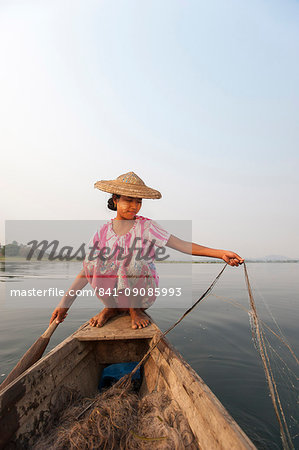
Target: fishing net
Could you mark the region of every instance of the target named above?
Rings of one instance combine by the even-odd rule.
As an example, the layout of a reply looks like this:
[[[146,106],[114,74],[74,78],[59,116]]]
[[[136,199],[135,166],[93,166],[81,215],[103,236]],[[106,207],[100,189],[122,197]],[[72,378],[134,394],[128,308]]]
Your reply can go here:
[[[299,430],[299,424],[297,411],[299,399],[298,394],[298,371],[299,361],[297,357],[265,300],[255,286],[255,295],[257,292],[262,301],[258,311],[254,298],[253,292],[246,264],[244,262],[244,271],[245,279],[249,300],[249,309],[235,299],[221,296],[214,293],[213,296],[230,304],[244,311],[248,314],[252,337],[253,344],[260,357],[274,411],[279,425],[282,447],[285,450],[294,450],[298,442]],[[272,448],[279,448],[273,442],[262,447],[261,438],[257,435],[255,440],[260,442],[259,448]],[[264,314],[265,318],[261,319],[261,310]],[[265,322],[271,319],[270,325]],[[251,436],[254,436],[251,430]]]
[[[183,449],[194,450],[198,448],[188,423],[178,406],[166,393],[155,391],[141,398],[135,393],[133,383],[125,388],[116,385],[105,391],[98,394],[92,402],[92,408],[89,408],[90,399],[86,398],[76,401],[72,406],[68,405],[59,418],[59,426],[47,433],[47,437],[37,442],[34,447],[35,450],[94,449],[160,449],[179,450]],[[87,410],[82,418],[83,410]]]

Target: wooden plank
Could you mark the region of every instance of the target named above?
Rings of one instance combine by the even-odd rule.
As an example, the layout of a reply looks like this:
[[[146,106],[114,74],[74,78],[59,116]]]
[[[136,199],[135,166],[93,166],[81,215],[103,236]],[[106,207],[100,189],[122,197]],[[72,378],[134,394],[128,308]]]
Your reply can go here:
[[[18,448],[31,448],[36,441],[37,438],[49,430],[55,418],[65,407],[64,401],[68,398],[72,398],[73,395],[81,394],[83,396],[93,397],[96,393],[101,371],[103,367],[95,364],[95,358],[93,353],[89,353],[77,364],[71,372],[66,371],[63,378],[64,367],[61,367],[62,375],[58,385],[45,395],[40,396],[42,385],[37,386],[37,390],[33,392],[30,401],[31,405],[18,404],[18,410],[26,408],[30,412],[26,415],[19,419],[19,426],[16,432],[13,441],[18,444]],[[30,410],[30,406],[34,404],[34,408]],[[70,392],[72,392],[71,396],[69,397]]]
[[[174,398],[181,408],[185,415],[201,449],[208,450],[212,448],[216,448],[220,450],[252,450],[256,448],[250,440],[237,424],[224,407],[204,382],[185,361],[180,354],[173,349],[165,338],[152,353],[149,359],[145,364],[145,376],[150,378],[143,388],[145,390],[160,389],[164,390],[166,384],[170,395]],[[157,370],[153,370],[153,363],[157,365]],[[155,376],[155,380],[152,379],[151,374]]]
[[[46,427],[53,415],[53,410],[58,406],[54,396],[60,393],[60,388],[66,386],[79,392],[81,391],[83,395],[94,395],[102,368],[97,362],[93,350],[96,343],[80,343],[71,336],[64,341],[5,388],[0,394],[0,449],[13,443],[21,448],[27,448],[26,445]]]
[[[118,340],[109,340],[97,341],[95,351],[98,364],[111,364],[127,362],[132,362],[139,361],[143,356],[148,349],[148,344],[149,340],[143,339],[131,339],[122,341]]]
[[[80,341],[90,341],[113,340],[144,339],[148,339],[153,337],[159,329],[153,322],[147,327],[140,329],[132,329],[131,324],[131,319],[129,315],[123,315],[121,316],[117,316],[111,319],[101,328],[93,327],[87,324],[80,330],[74,333],[75,338]]]

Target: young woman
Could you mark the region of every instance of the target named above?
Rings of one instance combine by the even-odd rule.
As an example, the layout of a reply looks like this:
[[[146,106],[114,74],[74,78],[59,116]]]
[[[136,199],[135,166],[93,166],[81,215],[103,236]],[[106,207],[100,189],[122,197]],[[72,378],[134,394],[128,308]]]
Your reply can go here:
[[[244,261],[239,255],[230,251],[210,248],[182,240],[171,234],[154,221],[138,215],[142,205],[142,198],[155,199],[161,198],[160,192],[147,186],[133,171],[119,176],[116,180],[102,181],[95,183],[95,187],[113,195],[108,201],[108,208],[117,212],[117,216],[97,230],[90,243],[91,251],[84,260],[83,269],[77,276],[51,317],[50,323],[55,320],[59,323],[65,319],[68,310],[76,297],[76,292],[84,288],[89,282],[104,305],[104,309],[90,320],[90,325],[101,327],[112,317],[124,311],[129,311],[132,321],[132,329],[140,328],[148,326],[150,320],[144,311],[155,302],[155,290],[158,286],[159,279],[154,262],[160,254],[164,246],[172,248],[181,252],[198,256],[215,257],[223,260],[231,266],[238,266]],[[135,295],[128,295],[131,291]]]

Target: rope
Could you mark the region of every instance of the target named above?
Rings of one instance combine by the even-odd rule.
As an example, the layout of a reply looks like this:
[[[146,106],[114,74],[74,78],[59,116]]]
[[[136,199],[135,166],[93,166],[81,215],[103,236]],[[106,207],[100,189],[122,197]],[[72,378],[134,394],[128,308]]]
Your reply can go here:
[[[144,362],[148,358],[150,354],[157,346],[162,339],[182,321],[201,301],[210,293],[221,276],[228,264],[225,264],[224,266],[205,292],[201,296],[175,323],[163,333],[161,333],[156,343],[151,346],[147,352],[140,361],[131,372],[123,377],[112,386],[115,387],[122,387],[125,389],[129,386],[131,377],[132,377]],[[90,407],[94,405],[96,401],[92,401],[83,411],[82,410],[76,418],[78,420]]]
[[[137,371],[150,354],[157,346],[161,340],[181,322],[199,303],[211,292],[217,282],[227,266],[226,263],[220,272],[208,288],[194,304],[170,327],[163,333],[160,334],[160,336],[155,344],[153,344],[141,360],[128,376],[127,379],[122,380],[122,379],[117,382],[116,385],[121,386],[128,381],[131,376]]]
[[[246,264],[244,262],[244,272],[251,308],[251,316],[255,329],[252,327],[253,338],[257,341],[258,349],[262,362],[271,397],[272,402],[279,425],[284,450],[294,449],[291,437],[288,428],[278,392],[267,351],[265,343],[263,331],[258,316],[248,275]]]

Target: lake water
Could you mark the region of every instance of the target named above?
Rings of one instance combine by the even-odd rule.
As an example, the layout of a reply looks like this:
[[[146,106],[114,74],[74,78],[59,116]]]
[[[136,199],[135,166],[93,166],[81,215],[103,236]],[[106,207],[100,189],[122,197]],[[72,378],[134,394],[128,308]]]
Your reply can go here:
[[[248,313],[248,296],[245,283],[243,267],[235,268],[227,267],[211,294],[198,305],[168,336],[169,341],[176,347],[187,361],[202,378],[260,450],[282,448],[278,424],[270,398],[261,362],[253,342]],[[8,294],[11,289],[43,288],[50,285],[64,289],[68,288],[81,267],[80,263],[50,263],[39,265],[32,263],[0,263],[0,380],[4,378],[30,346],[46,329],[52,311],[60,299],[56,297],[12,299]],[[260,318],[277,333],[279,327],[287,341],[298,356],[298,317],[299,263],[250,263],[248,269],[255,299]],[[172,287],[176,283],[180,274],[186,300],[185,305],[170,297],[160,298],[155,307],[151,307],[149,312],[163,331],[181,316],[184,310],[200,297],[222,268],[224,264],[159,264],[158,268],[162,285]],[[299,448],[298,411],[298,366],[281,341],[265,329],[272,367],[295,448]],[[100,304],[96,297],[88,298],[77,298],[64,323],[60,325],[52,337],[47,351],[54,347],[99,310]]]

